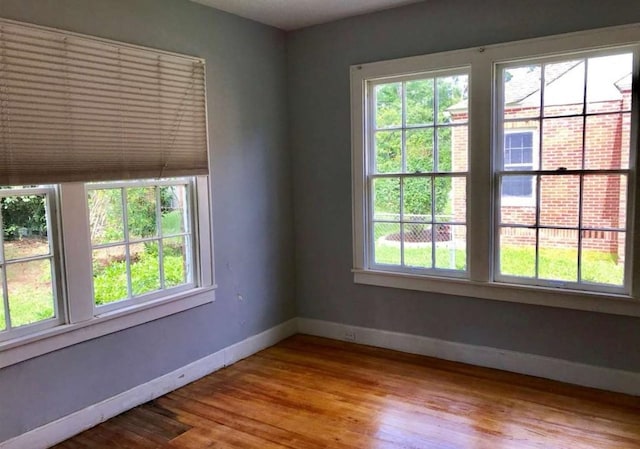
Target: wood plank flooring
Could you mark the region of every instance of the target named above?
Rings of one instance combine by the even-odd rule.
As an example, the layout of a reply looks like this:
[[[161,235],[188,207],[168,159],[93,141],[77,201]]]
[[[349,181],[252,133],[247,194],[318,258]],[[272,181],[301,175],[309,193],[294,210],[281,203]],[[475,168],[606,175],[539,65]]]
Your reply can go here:
[[[253,356],[149,403],[125,413],[58,445],[57,449],[117,448],[140,449],[217,448],[250,449],[410,449],[531,449],[614,449],[640,448],[640,398],[604,392],[516,374],[302,335],[297,335]]]

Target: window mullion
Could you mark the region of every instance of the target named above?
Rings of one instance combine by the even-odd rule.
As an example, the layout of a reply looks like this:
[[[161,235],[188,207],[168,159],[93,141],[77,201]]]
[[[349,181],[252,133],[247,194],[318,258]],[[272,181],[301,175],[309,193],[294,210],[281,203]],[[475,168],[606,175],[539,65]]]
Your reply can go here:
[[[493,63],[487,58],[482,58],[483,54],[479,52],[474,55],[470,71],[469,92],[469,143],[468,147],[469,167],[469,181],[467,185],[467,206],[468,210],[467,229],[469,278],[474,281],[487,282],[491,277],[491,266],[486,261],[491,260],[492,230],[491,206],[492,186],[491,140],[492,114],[492,90],[486,88],[493,84]]]
[[[94,314],[93,302],[92,265],[91,240],[89,228],[89,213],[84,183],[66,183],[60,185],[60,219],[61,223],[60,230],[62,238],[65,264],[64,269],[65,275],[69,323],[75,323],[91,319]]]
[[[630,127],[630,142],[629,173],[627,189],[627,218],[626,229],[630,231],[626,233],[626,253],[632,256],[630,261],[627,265],[625,275],[625,285],[631,284],[631,290],[633,297],[640,298],[640,275],[633,273],[639,273],[638,265],[640,264],[640,209],[637,205],[637,201],[640,190],[640,179],[638,171],[640,144],[639,131],[640,123],[640,46],[636,46],[633,51],[633,66],[631,99],[632,109]]]

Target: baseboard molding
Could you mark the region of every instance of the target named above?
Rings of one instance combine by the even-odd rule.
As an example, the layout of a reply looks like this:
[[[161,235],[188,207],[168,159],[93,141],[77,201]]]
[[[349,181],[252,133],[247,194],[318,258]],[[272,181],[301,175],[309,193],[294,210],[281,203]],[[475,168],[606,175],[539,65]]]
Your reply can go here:
[[[594,388],[640,396],[640,373],[606,368],[542,356],[442,340],[415,335],[354,326],[332,322],[302,318],[294,318],[151,381],[11,439],[0,443],[0,449],[45,449],[130,409],[168,393],[273,345],[284,339],[297,333],[301,333],[384,348],[525,374]]]
[[[297,318],[290,320],[198,360],[181,368],[105,400],[11,439],[0,443],[0,449],[44,449],[54,445],[130,409],[168,393],[273,345],[284,339],[297,333]]]
[[[395,350],[508,371],[555,380],[588,387],[640,396],[640,373],[607,368],[537,355],[436,339],[415,335],[347,325],[339,323],[302,318],[298,318],[298,331],[301,333]]]

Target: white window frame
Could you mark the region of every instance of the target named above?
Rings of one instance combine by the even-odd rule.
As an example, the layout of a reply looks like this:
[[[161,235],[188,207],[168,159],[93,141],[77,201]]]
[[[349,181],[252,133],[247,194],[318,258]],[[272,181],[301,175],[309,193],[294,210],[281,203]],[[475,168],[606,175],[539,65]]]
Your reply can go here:
[[[464,296],[633,316],[640,316],[640,270],[634,269],[640,262],[640,207],[635,207],[635,200],[640,191],[637,173],[637,157],[640,102],[637,74],[640,70],[640,23],[508,43],[401,59],[351,66],[353,238],[353,264],[354,282],[365,284]],[[628,198],[629,208],[627,229],[629,242],[628,271],[632,276],[624,293],[598,292],[535,285],[513,284],[495,281],[494,254],[495,188],[493,152],[498,138],[494,121],[496,107],[494,98],[496,66],[500,63],[629,45],[634,54],[634,78],[630,170]],[[469,184],[467,188],[467,225],[469,229],[468,248],[469,252],[468,277],[464,279],[454,279],[431,275],[384,271],[371,267],[367,237],[368,213],[366,184],[368,175],[367,154],[367,83],[373,80],[452,68],[471,66],[469,113],[470,138],[469,143]]]
[[[402,135],[402,167],[399,173],[375,173],[376,161],[374,156],[367,159],[367,189],[366,196],[369,226],[367,230],[369,243],[369,254],[373,255],[375,251],[375,242],[373,238],[375,223],[385,223],[374,219],[373,195],[368,193],[373,189],[372,184],[374,180],[387,177],[396,178],[403,184],[404,180],[415,176],[431,179],[431,193],[432,209],[430,213],[430,222],[420,223],[430,225],[432,228],[440,224],[449,226],[462,225],[466,226],[468,235],[468,222],[455,222],[451,220],[447,222],[438,222],[435,213],[435,181],[439,178],[464,178],[466,187],[469,183],[468,171],[448,172],[438,170],[435,154],[440,150],[434,149],[434,165],[433,170],[428,172],[412,173],[405,170],[406,163],[405,132],[417,129],[432,129],[434,134],[434,141],[437,142],[437,133],[442,127],[451,129],[461,126],[468,126],[468,122],[458,124],[438,123],[437,117],[438,111],[434,103],[434,123],[422,125],[410,126],[405,123],[406,117],[402,114],[402,124],[398,127],[375,128],[375,113],[368,114],[367,153],[375,151],[375,131],[400,131]],[[397,265],[378,263],[373,260],[369,261],[372,269],[386,271],[394,271],[421,274],[436,274],[441,276],[457,278],[466,277],[467,270],[457,270],[445,268],[437,268],[435,261],[435,243],[430,241],[431,249],[432,268],[424,268],[405,265],[404,256],[404,232],[403,227],[407,223],[404,219],[404,189],[400,187],[400,214],[397,222],[391,220],[387,223],[398,224],[403,238],[400,242],[401,264]],[[368,110],[375,110],[375,88],[381,84],[412,81],[426,79],[434,79],[434,85],[438,78],[458,75],[467,71],[469,67],[457,67],[444,70],[433,71],[405,76],[384,78],[367,81],[367,87]],[[403,91],[401,102],[403,112],[406,107],[406,92]],[[467,258],[465,265],[468,267],[468,251],[465,251]],[[433,89],[438,90],[437,83]],[[433,102],[437,101],[436,95]]]
[[[86,183],[63,183],[52,188],[57,196],[57,201],[53,201],[51,220],[60,224],[51,227],[58,230],[58,247],[62,249],[58,254],[58,275],[64,287],[64,307],[60,307],[57,319],[18,328],[20,334],[8,340],[0,341],[0,368],[59,349],[209,303],[215,300],[215,288],[209,176],[195,176],[192,183],[192,210],[194,249],[193,283],[157,292],[131,300],[118,302],[116,307],[94,307],[91,244]],[[53,205],[57,202],[57,214]]]

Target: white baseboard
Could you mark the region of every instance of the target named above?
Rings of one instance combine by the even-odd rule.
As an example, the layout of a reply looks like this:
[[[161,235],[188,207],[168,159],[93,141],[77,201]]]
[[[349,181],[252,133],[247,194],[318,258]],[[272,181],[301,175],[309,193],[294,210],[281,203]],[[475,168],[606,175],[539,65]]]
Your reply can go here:
[[[354,326],[332,322],[302,318],[295,318],[290,320],[151,381],[11,439],[0,443],[0,449],[43,449],[56,444],[132,408],[161,396],[273,345],[284,339],[297,333],[301,333],[417,354],[556,380],[574,384],[640,396],[640,373],[606,368],[542,356],[494,348],[447,341],[415,335]]]
[[[0,443],[0,449],[44,449],[54,445],[130,409],[159,397],[262,350],[288,337],[297,333],[297,318],[290,320],[205,357],[174,371],[93,405],[11,439]]]
[[[594,388],[640,396],[640,373],[607,368],[532,354],[442,340],[421,336],[353,326],[332,322],[302,318],[298,318],[298,331],[301,333],[395,350],[508,371],[550,379]]]

